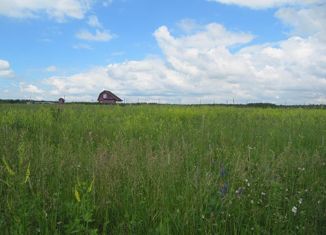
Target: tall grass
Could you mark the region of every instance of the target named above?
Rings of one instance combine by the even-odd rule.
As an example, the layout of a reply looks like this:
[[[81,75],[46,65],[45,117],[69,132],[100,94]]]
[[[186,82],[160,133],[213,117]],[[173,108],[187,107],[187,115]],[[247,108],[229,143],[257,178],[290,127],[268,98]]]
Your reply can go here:
[[[197,234],[326,234],[326,110],[237,108],[223,107],[128,106],[34,105],[0,105],[0,232],[6,234]]]

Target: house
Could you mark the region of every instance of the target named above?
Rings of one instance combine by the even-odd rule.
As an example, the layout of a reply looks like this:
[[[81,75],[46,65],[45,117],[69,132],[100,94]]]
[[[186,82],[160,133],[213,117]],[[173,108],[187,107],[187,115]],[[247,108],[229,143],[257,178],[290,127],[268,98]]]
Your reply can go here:
[[[58,103],[60,104],[64,104],[65,103],[65,99],[63,98],[59,98]]]
[[[116,102],[120,102],[123,100],[121,99],[111,92],[107,90],[103,90],[105,91],[102,91],[99,95],[98,99],[97,99],[100,104],[115,104]]]

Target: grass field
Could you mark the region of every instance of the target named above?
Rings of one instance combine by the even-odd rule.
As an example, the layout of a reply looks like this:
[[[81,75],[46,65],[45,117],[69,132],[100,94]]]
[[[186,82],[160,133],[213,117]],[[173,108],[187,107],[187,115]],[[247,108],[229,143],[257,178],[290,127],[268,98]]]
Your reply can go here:
[[[326,109],[269,109],[208,106],[187,107],[177,106],[107,106],[65,105],[60,107],[55,105],[0,105],[0,234],[205,234],[326,234]]]

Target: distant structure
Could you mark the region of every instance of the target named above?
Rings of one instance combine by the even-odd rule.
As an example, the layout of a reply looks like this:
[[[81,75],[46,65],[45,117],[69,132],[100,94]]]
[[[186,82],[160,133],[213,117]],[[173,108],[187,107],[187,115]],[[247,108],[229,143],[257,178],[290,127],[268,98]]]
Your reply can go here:
[[[65,99],[63,98],[59,98],[58,103],[60,104],[64,104],[65,103]]]
[[[97,99],[100,104],[115,104],[116,102],[120,102],[123,100],[121,99],[111,92],[107,90],[103,90],[105,91],[102,91],[99,95],[98,99]]]

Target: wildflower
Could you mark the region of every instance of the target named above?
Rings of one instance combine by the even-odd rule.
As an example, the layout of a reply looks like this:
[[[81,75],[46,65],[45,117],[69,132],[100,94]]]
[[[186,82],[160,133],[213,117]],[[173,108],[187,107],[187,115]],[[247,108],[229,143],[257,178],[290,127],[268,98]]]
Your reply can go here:
[[[295,215],[297,212],[297,207],[295,206],[292,207],[292,211]]]
[[[261,192],[261,195],[264,196],[267,194],[265,192]]]
[[[300,205],[301,203],[302,205],[303,200],[301,197],[298,201]]]
[[[242,187],[239,187],[235,192],[238,197],[240,197],[244,190]]]

